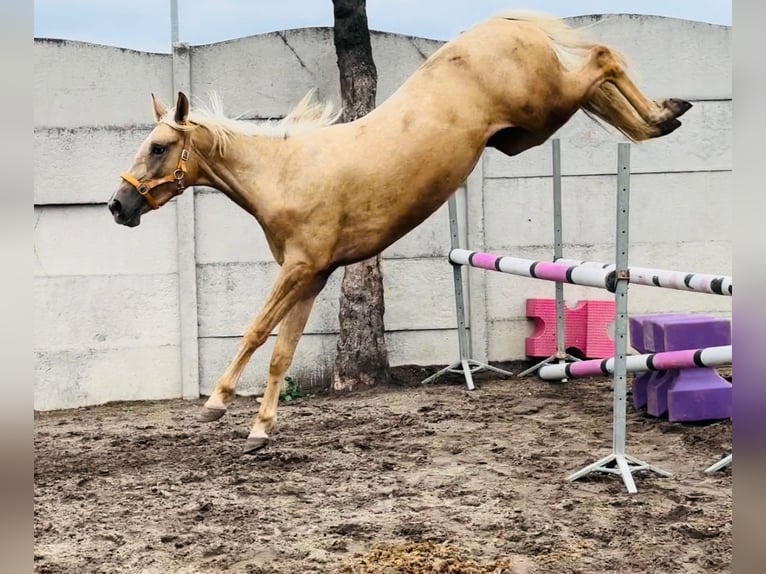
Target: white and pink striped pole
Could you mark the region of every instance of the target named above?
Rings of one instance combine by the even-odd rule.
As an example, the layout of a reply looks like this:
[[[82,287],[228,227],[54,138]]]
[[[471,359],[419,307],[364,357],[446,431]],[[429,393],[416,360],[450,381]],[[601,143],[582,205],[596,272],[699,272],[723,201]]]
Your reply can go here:
[[[544,280],[575,284],[613,290],[608,284],[610,276],[615,274],[610,270],[605,270],[595,266],[568,265],[563,263],[533,260],[508,256],[502,256],[463,249],[452,249],[449,253],[449,262],[456,265],[465,265],[482,269]]]
[[[658,371],[674,369],[713,367],[732,363],[732,345],[697,349],[681,350],[638,355],[631,355],[626,357],[626,371],[631,372]],[[545,365],[537,372],[543,380],[559,380],[565,378],[573,378],[609,375],[614,373],[614,358],[587,360],[564,364]]]
[[[601,288],[613,292],[615,287],[615,265],[561,258],[552,262],[497,255],[463,249],[452,249],[449,254],[449,260],[452,264],[464,265],[526,277]],[[633,284],[704,293],[732,296],[733,288],[733,281],[731,276],[675,271],[629,266],[629,282]]]
[[[642,285],[722,295],[732,296],[733,286],[732,276],[679,271],[666,270],[633,266],[629,266],[630,283]],[[609,271],[615,270],[614,264],[608,264],[564,258],[559,258],[554,262],[570,266],[582,266],[597,267]]]

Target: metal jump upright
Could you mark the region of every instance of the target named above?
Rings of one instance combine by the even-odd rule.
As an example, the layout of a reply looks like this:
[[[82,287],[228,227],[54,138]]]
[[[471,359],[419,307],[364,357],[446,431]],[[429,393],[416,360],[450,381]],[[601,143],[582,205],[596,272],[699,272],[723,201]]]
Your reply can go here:
[[[505,376],[512,376],[511,372],[471,359],[470,344],[467,333],[462,275],[462,266],[453,264],[453,276],[457,323],[459,350],[459,359],[421,382],[423,384],[430,383],[446,373],[464,373],[467,389],[474,390],[473,374],[485,370],[492,371]],[[451,249],[459,249],[459,229],[457,219],[457,209],[454,193],[448,201]]]
[[[636,493],[637,489],[632,474],[643,469],[668,477],[671,473],[653,466],[626,453],[626,439],[627,395],[626,382],[627,368],[628,310],[627,299],[630,276],[628,265],[629,245],[630,161],[630,143],[618,143],[617,199],[615,269],[615,344],[613,388],[613,429],[612,452],[608,455],[570,475],[567,480],[574,481],[593,472],[606,472],[620,475],[629,493]]]
[[[560,139],[555,137],[552,141],[552,166],[553,200],[554,242],[554,261],[563,257],[562,191],[561,156]],[[560,364],[565,364],[567,360],[576,361],[580,360],[566,351],[565,340],[565,313],[564,286],[562,282],[555,282],[556,336],[556,352],[538,363],[520,373],[519,378],[534,372],[555,360]],[[564,377],[561,382],[567,382]]]

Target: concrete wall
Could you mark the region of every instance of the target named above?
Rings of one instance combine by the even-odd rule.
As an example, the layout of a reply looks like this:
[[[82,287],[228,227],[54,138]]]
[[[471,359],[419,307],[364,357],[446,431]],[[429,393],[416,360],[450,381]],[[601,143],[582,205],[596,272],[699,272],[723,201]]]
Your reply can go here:
[[[339,102],[336,64],[331,30],[310,28],[249,37],[210,45],[178,48],[174,55],[145,53],[68,41],[35,40],[35,346],[36,360],[35,409],[54,409],[126,399],[149,399],[207,394],[232,356],[242,333],[260,306],[277,270],[254,220],[214,189],[200,187],[145,219],[137,230],[114,225],[104,205],[151,125],[150,92],[170,103],[179,86],[203,101],[211,89],[221,94],[229,114],[256,119],[283,116],[309,88],[319,87],[320,96]],[[597,26],[593,34],[623,51],[639,72],[639,83],[651,97],[682,97],[696,102],[680,130],[666,138],[632,147],[631,261],[638,265],[714,273],[731,273],[730,251],[731,99],[730,28],[654,17],[615,16]],[[445,262],[450,243],[445,205],[420,227],[384,252],[386,319],[392,364],[444,364],[456,359],[457,349],[451,267]],[[489,149],[457,197],[465,247],[538,258],[551,257],[552,229],[550,146],[546,144],[513,159]],[[622,139],[579,115],[558,134],[562,141],[565,256],[608,261],[613,258],[616,143]],[[524,338],[532,329],[524,315],[524,299],[534,296],[552,297],[553,284],[476,271],[467,272],[472,345],[477,360],[522,359]],[[334,360],[340,271],[319,298],[289,374],[306,384],[322,379]],[[378,101],[386,99],[440,42],[375,32],[372,45],[379,74]],[[729,314],[730,299],[635,287],[630,292],[631,312],[685,310]],[[260,392],[273,339],[253,357],[238,387],[243,394]],[[609,293],[566,286],[566,299],[607,298]]]

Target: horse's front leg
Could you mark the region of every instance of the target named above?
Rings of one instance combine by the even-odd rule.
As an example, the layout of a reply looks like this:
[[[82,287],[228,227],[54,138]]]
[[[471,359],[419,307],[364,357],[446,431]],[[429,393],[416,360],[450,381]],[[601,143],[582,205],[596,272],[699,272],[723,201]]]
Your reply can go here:
[[[284,376],[292,361],[296,347],[300,339],[313,306],[316,297],[326,283],[326,278],[318,278],[307,290],[304,298],[294,305],[280,324],[279,330],[271,358],[267,384],[261,404],[244,449],[244,453],[250,453],[261,448],[267,444],[269,435],[275,424],[277,409],[281,387]]]
[[[200,421],[207,422],[217,420],[225,414],[228,404],[233,398],[238,380],[253,352],[263,344],[276,326],[294,306],[304,297],[304,293],[317,279],[317,273],[312,265],[304,262],[284,262],[265,304],[244,335],[237,353],[217,383],[215,389],[206,402],[200,417]]]

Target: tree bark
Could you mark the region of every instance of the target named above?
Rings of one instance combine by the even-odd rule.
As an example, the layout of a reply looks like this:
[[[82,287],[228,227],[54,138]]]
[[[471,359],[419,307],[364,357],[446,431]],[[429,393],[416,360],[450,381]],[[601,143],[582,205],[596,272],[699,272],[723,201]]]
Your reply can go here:
[[[359,385],[366,386],[390,382],[390,372],[384,326],[384,301],[380,255],[367,260],[345,267],[341,290],[339,319],[340,330],[337,342],[337,352],[333,372],[333,390],[341,392],[349,392]],[[374,110],[377,84],[377,71],[373,59],[366,10],[366,0],[333,0],[334,12],[334,40],[339,71],[343,113],[340,121],[350,122]]]

